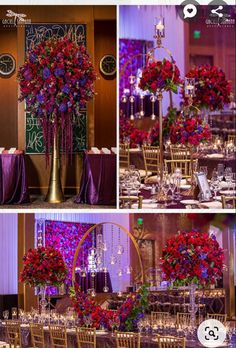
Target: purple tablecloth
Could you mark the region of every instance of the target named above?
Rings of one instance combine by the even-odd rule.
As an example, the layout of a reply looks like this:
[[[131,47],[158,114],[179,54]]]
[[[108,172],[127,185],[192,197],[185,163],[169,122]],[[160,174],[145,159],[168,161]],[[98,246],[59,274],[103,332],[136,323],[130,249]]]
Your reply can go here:
[[[27,183],[25,161],[24,154],[0,154],[0,204],[16,204],[29,203],[30,201]]]
[[[80,187],[80,193],[76,198],[75,203],[81,203],[95,205],[116,205],[116,154],[91,154],[86,151],[84,154],[83,170]]]
[[[87,290],[91,288],[93,284],[92,283],[94,279],[94,287],[96,291],[96,293],[103,293],[104,291],[103,289],[105,285],[109,288],[109,291],[107,292],[112,292],[112,286],[111,282],[110,275],[109,273],[106,273],[106,282],[105,279],[105,273],[103,272],[97,272],[95,277],[93,278],[95,279],[92,278],[90,273],[85,275],[87,276],[85,277],[80,277],[79,273],[76,273],[76,278],[75,276],[76,281],[80,286],[82,291],[87,292]]]

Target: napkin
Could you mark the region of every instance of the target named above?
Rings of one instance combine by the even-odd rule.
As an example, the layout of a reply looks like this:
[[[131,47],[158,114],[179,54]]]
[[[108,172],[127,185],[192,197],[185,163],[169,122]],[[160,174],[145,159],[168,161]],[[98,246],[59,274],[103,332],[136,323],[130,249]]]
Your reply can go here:
[[[111,147],[111,151],[116,154],[117,154],[117,148],[115,147]]]
[[[4,147],[0,147],[0,154],[2,154],[5,149]]]
[[[108,149],[103,147],[102,149],[101,149],[103,153],[107,154],[111,154],[111,150]]]
[[[100,150],[96,147],[91,147],[91,151],[95,154],[100,154]]]
[[[16,150],[16,148],[10,148],[8,152],[10,154],[14,154]]]

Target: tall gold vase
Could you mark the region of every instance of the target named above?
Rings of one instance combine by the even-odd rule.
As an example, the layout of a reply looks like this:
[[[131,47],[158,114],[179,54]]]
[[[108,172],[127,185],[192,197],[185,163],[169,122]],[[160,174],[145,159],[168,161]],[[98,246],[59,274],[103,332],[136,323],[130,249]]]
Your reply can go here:
[[[60,169],[60,155],[59,136],[59,131],[54,135],[51,162],[50,178],[48,190],[45,200],[46,202],[51,203],[60,203],[64,201],[64,197],[61,184]]]

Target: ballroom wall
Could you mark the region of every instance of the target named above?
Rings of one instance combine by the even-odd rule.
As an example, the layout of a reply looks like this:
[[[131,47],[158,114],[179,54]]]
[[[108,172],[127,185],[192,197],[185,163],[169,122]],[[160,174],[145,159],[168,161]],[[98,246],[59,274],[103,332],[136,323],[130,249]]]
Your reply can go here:
[[[18,290],[17,268],[18,244],[18,218],[17,214],[9,213],[11,214],[0,214],[0,295],[8,295],[17,294]]]
[[[99,147],[104,146],[110,147],[116,145],[116,132],[115,128],[116,120],[116,78],[110,79],[106,79],[99,73],[99,62],[101,57],[105,54],[116,54],[116,6],[10,6],[0,6],[0,53],[5,52],[12,53],[16,60],[18,65],[22,64],[24,59],[24,28],[7,28],[3,27],[1,19],[6,18],[6,10],[10,9],[17,13],[25,13],[32,23],[76,23],[81,22],[87,24],[87,46],[88,52],[94,62],[96,70],[100,79],[97,82],[97,94],[94,102],[90,102],[88,108],[88,145],[91,146],[95,145]],[[17,98],[17,89],[16,72],[11,78],[0,78],[0,102],[1,106],[0,117],[0,145],[7,148],[15,146],[21,149],[25,149],[25,138],[24,107],[23,103],[18,103]],[[45,159],[43,155],[27,155],[26,159],[29,187],[32,193],[36,193],[41,192],[45,194],[49,178],[49,168],[45,168]],[[80,180],[82,160],[81,155],[73,156],[72,165],[69,161],[63,166],[62,173],[62,185],[72,192],[78,191]],[[104,129],[109,130],[104,138]]]

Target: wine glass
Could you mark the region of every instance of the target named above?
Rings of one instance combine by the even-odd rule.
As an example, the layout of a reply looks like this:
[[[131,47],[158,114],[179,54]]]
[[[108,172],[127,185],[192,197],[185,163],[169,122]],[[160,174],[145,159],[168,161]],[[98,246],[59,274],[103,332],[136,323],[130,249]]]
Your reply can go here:
[[[177,185],[175,175],[172,175],[171,179],[170,177],[169,188],[171,192],[171,197],[172,201],[171,201],[170,205],[174,205],[175,203],[174,199],[174,195],[176,188],[176,183]]]
[[[11,311],[12,315],[12,320],[16,320],[17,318],[17,308],[16,307],[12,307]]]
[[[9,310],[5,310],[4,312],[3,310],[3,316],[4,320],[8,320],[9,318]]]

